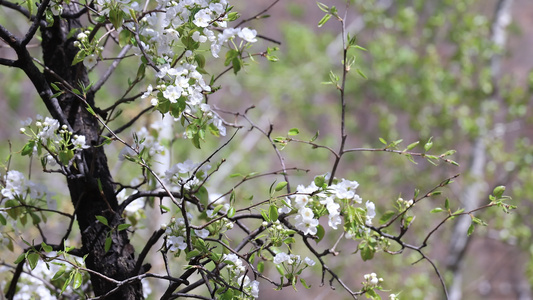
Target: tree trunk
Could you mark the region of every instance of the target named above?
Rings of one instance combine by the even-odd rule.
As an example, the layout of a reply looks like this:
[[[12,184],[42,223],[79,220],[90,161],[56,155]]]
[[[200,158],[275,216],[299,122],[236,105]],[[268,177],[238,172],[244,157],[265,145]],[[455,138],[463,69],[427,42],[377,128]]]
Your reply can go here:
[[[89,149],[84,150],[70,170],[74,175],[66,179],[82,237],[83,249],[88,255],[86,261],[86,267],[104,275],[118,280],[122,280],[138,274],[132,274],[135,266],[134,249],[130,242],[126,231],[117,232],[115,229],[112,234],[112,245],[109,251],[105,251],[105,241],[110,229],[96,220],[95,216],[100,215],[106,217],[111,229],[125,222],[117,212],[118,205],[114,185],[108,166],[106,156],[102,147],[93,147],[99,144],[100,125],[97,119],[86,109],[86,105],[78,98],[71,94],[66,93],[58,97],[59,103],[67,119],[75,134],[84,135]],[[80,27],[78,20],[56,19],[54,25],[48,28],[42,28],[42,43],[44,64],[56,74],[75,88],[81,90],[80,83],[86,86],[89,84],[87,70],[81,62],[71,67],[72,61],[79,49],[73,46],[77,33],[68,39],[67,37],[71,29]],[[104,299],[142,299],[142,284],[137,281],[122,288]],[[90,274],[93,290],[96,295],[103,295],[115,288],[115,284],[94,274]],[[90,92],[86,96],[87,102],[94,107],[94,93]],[[46,74],[48,84],[60,81],[51,74]]]

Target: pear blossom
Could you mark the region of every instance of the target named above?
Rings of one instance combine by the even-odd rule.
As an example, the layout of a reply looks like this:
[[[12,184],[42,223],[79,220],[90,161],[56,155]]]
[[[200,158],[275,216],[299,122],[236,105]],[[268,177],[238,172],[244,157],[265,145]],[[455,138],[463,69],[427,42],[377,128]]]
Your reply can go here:
[[[195,14],[195,15],[193,23],[197,26],[200,27],[207,27],[212,20],[211,16],[210,15],[210,11],[207,9],[203,9],[199,11]]]
[[[97,55],[95,54],[91,54],[87,56],[86,56],[83,61],[84,66],[88,69],[92,69],[97,63]]]
[[[315,235],[317,232],[317,226],[319,225],[319,221],[316,219],[309,218],[305,218],[300,214],[298,214],[295,218],[296,223],[295,225],[298,230],[302,231],[304,235],[310,234],[311,235]]]
[[[372,220],[375,216],[376,215],[375,210],[375,205],[373,202],[367,201],[365,205],[367,210],[366,219],[366,225],[371,226],[372,224]]]
[[[167,246],[171,252],[174,252],[178,250],[182,250],[186,249],[187,245],[183,236],[169,236],[167,239]]]
[[[252,30],[248,28],[243,28],[238,32],[238,36],[242,39],[248,42],[252,43],[257,42],[256,35],[257,35],[257,31],[256,30]]]
[[[315,265],[316,263],[315,261],[308,257],[305,257],[304,262],[306,265],[311,266],[311,267]]]
[[[253,280],[250,285],[251,287],[251,292],[252,297],[257,298],[259,297],[259,281]]]
[[[209,236],[210,232],[206,229],[202,229],[200,230],[194,230],[195,234],[199,237],[203,239],[207,238]]]
[[[86,145],[86,137],[83,135],[74,135],[72,139],[72,143],[76,149],[86,149],[90,148],[90,146]]]

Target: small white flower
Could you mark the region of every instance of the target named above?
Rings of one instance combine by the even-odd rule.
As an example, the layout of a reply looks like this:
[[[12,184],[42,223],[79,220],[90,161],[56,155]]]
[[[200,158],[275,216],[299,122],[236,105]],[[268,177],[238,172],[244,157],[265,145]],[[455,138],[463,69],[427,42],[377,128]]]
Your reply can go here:
[[[167,238],[167,246],[171,252],[174,252],[178,250],[182,250],[186,249],[187,245],[186,245],[184,237],[180,236],[171,236]]]
[[[202,9],[195,14],[195,18],[193,22],[196,26],[201,27],[207,27],[212,20],[210,14],[210,10],[206,9]]]
[[[237,281],[239,285],[239,286],[246,287],[250,284],[250,280],[248,276],[247,275],[243,275],[239,277]]]
[[[251,293],[254,298],[258,298],[259,290],[259,282],[255,280],[251,282]]]
[[[150,96],[151,96],[152,92],[153,92],[153,88],[151,84],[149,84],[148,88],[147,86],[147,90],[141,97],[141,99],[144,99]]]
[[[316,219],[310,218],[303,218],[301,214],[298,214],[295,219],[296,223],[295,225],[298,230],[302,231],[304,235],[310,234],[311,235],[315,235],[317,232],[317,226],[319,225],[319,221]]]
[[[257,35],[257,31],[256,30],[252,30],[248,28],[244,28],[238,32],[238,36],[244,40],[251,43],[257,42],[256,35]]]
[[[93,54],[86,56],[83,61],[84,66],[88,69],[90,69],[94,67],[97,63],[97,56],[96,54]]]
[[[83,135],[74,135],[73,140],[72,138],[72,143],[76,149],[87,149],[91,147],[87,145],[86,144],[86,137]]]
[[[204,239],[209,236],[210,232],[206,229],[201,229],[203,230],[194,230],[195,234],[199,237],[203,239]]]
[[[87,34],[86,34],[83,32],[82,32],[77,35],[77,39],[82,41],[87,39],[88,38]]]
[[[277,254],[276,254],[273,260],[274,263],[276,264],[280,264],[288,260],[289,264],[292,263],[292,261],[290,257],[287,253],[281,252]]]
[[[304,263],[309,266],[311,266],[311,267],[315,265],[315,261],[308,257],[307,256],[304,260]]]

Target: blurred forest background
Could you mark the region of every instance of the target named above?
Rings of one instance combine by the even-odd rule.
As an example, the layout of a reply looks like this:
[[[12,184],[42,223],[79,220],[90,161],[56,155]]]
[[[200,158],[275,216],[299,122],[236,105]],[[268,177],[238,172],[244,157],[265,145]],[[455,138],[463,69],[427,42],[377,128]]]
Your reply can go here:
[[[425,160],[415,159],[416,164],[399,155],[377,152],[357,152],[347,155],[337,176],[360,182],[358,190],[363,199],[376,201],[378,217],[399,198],[412,199],[415,188],[426,192],[454,174],[461,174],[454,184],[447,186],[442,195],[415,208],[416,220],[408,235],[414,244],[419,244],[433,227],[447,215],[428,212],[434,206],[444,207],[445,198],[450,198],[452,210],[460,208],[470,210],[488,203],[488,196],[496,186],[504,184],[518,209],[506,214],[495,208],[481,211],[475,215],[488,223],[488,227],[478,227],[468,239],[466,231],[471,219],[465,216],[448,223],[431,238],[428,253],[445,277],[452,299],[531,299],[533,279],[533,245],[531,241],[533,197],[533,147],[530,140],[533,136],[531,94],[533,83],[533,2],[529,0],[423,0],[399,1],[354,0],[347,10],[347,32],[358,37],[358,44],[369,51],[353,52],[358,57],[355,66],[365,74],[367,79],[354,71],[349,73],[347,84],[348,119],[348,147],[383,147],[378,138],[389,141],[404,139],[401,148],[419,140],[422,145],[432,138],[434,152],[441,153],[453,148],[458,151],[453,158],[460,166],[431,164]],[[331,20],[321,28],[316,25],[323,15],[313,0],[279,1],[269,12],[270,17],[248,23],[262,35],[279,42],[278,62],[272,63],[258,57],[237,76],[226,74],[221,83],[222,89],[209,99],[220,109],[241,111],[255,104],[249,115],[256,125],[266,130],[274,123],[273,136],[285,136],[290,128],[299,127],[301,140],[307,140],[320,131],[317,142],[336,149],[340,141],[340,113],[338,93],[334,86],[321,84],[329,80],[330,69],[340,76],[342,52],[339,21]],[[395,256],[379,252],[372,261],[363,262],[357,253],[343,260],[329,257],[329,264],[341,273],[350,286],[359,286],[365,273],[374,272],[385,279],[384,286],[400,293],[400,299],[442,299],[442,289],[430,264],[424,261],[411,265],[420,258],[413,252]],[[0,156],[3,160],[9,153],[19,151],[24,142],[23,135],[17,135],[20,121],[44,112],[44,107],[22,72],[2,67],[0,74]],[[269,142],[257,131],[241,130],[236,139],[222,155],[228,161],[209,183],[210,191],[226,185],[230,174],[279,169],[279,164]],[[328,172],[333,158],[323,149],[311,149],[308,145],[289,143],[282,152],[288,167],[311,169],[298,175],[295,182],[308,185],[314,176]],[[311,289],[300,287],[298,294],[289,287],[278,293],[262,282],[260,299],[340,299],[345,296],[341,290],[333,291],[327,286],[320,287],[320,269],[304,272]],[[207,152],[193,151],[189,142],[177,139],[162,166],[190,159],[197,161],[204,159]],[[40,174],[38,165],[33,165],[32,180],[39,178],[57,193],[58,205],[69,206],[69,201],[63,193],[66,187],[53,176]],[[105,92],[114,100],[124,89],[124,78],[136,73],[137,66],[122,65]],[[268,7],[271,2],[262,0],[233,1],[245,19]],[[138,175],[117,159],[121,148],[117,147],[114,153],[108,153],[117,178],[132,180]],[[240,194],[265,194],[273,180],[268,179],[262,187],[257,181],[242,190]],[[10,168],[28,170],[28,162],[14,156]],[[346,241],[339,247],[345,255],[354,251],[357,246],[354,241]],[[17,27],[6,11],[0,8],[0,23]],[[121,118],[131,118],[150,103],[143,103],[136,110],[124,111]],[[322,1],[329,6],[336,5],[343,16],[345,1]],[[276,44],[263,40],[253,51],[262,51]],[[104,62],[91,75],[94,80],[105,70]],[[154,217],[149,220],[156,227],[165,220]],[[171,132],[172,140],[181,136],[180,129]],[[207,144],[217,144],[226,141],[210,139]],[[3,58],[9,50],[0,45]],[[147,129],[153,120],[146,119]],[[339,236],[330,236],[332,242]]]

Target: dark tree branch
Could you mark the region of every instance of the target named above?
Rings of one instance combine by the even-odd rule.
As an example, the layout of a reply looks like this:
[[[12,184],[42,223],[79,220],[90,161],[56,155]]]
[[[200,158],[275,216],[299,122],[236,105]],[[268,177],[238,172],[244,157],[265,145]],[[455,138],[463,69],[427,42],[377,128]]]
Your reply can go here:
[[[33,22],[28,31],[24,37],[21,43],[21,46],[24,47],[27,45],[34,36],[38,29],[40,25],[40,22],[45,12],[47,7],[51,0],[43,0],[39,6],[37,13],[34,19],[33,18]]]
[[[2,58],[0,58],[0,65],[2,65],[10,67],[15,67],[17,66],[17,62],[13,60]]]

